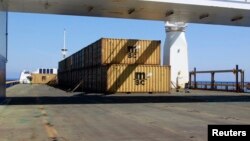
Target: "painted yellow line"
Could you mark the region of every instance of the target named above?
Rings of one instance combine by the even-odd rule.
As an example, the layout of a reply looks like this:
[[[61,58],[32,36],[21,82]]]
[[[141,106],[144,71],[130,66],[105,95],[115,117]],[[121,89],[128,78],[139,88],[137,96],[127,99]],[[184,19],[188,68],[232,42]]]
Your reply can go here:
[[[49,138],[50,139],[53,141],[57,141],[58,137],[58,133],[56,129],[54,127],[51,122],[49,122],[47,118],[48,114],[45,109],[45,107],[41,105],[39,108],[42,115],[43,115],[42,117],[42,121],[44,125],[45,131],[46,131]]]

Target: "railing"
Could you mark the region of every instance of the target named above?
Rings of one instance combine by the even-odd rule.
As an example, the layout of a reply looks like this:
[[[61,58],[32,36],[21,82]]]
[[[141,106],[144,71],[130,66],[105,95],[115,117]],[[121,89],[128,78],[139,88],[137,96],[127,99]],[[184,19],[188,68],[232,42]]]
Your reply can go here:
[[[16,81],[7,81],[6,84],[6,88],[8,88],[15,85],[20,83],[19,80],[14,80]]]
[[[230,91],[235,91],[236,89],[236,83],[234,82],[215,82],[213,85],[214,85],[212,89],[212,86],[211,82],[202,81],[198,81],[197,83],[196,81],[196,89],[212,90]],[[245,91],[243,92],[249,92],[250,90],[250,84],[249,82],[245,82],[247,83],[244,83],[244,88],[241,89]],[[193,81],[191,84],[191,89],[195,88],[195,84]],[[239,86],[242,84],[238,83]]]

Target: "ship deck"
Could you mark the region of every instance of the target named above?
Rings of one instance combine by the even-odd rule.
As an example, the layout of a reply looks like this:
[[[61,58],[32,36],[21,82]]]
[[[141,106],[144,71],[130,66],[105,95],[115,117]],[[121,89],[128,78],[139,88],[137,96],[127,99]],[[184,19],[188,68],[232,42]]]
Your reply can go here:
[[[167,141],[178,141],[182,140],[189,141],[196,141],[207,140],[207,124],[250,124],[250,94],[203,91],[192,91],[188,93],[156,94],[122,94],[105,96],[100,94],[96,94],[68,93],[56,88],[44,85],[27,85],[19,84],[7,89],[7,98],[0,104],[0,135],[1,141],[46,141],[50,140],[65,141]]]

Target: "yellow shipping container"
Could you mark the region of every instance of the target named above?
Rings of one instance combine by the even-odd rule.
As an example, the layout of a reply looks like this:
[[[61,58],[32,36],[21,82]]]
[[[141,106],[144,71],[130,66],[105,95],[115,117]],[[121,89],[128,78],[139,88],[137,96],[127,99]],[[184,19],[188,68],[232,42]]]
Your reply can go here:
[[[160,65],[160,41],[147,40],[143,40],[123,39],[116,39],[102,38],[96,43],[100,51],[98,51],[94,54],[92,55],[98,55],[98,61],[95,61],[96,64],[93,65],[108,64],[141,64],[156,65]]]
[[[153,66],[145,65],[113,65],[107,69],[107,91],[112,93],[119,92],[170,92],[170,67]]]
[[[73,88],[83,80],[82,86],[83,90],[88,91],[96,92],[117,93],[136,93],[140,92],[145,93],[151,93],[149,92],[155,93],[159,92],[168,93],[170,92],[170,67],[165,67],[154,65],[134,65],[116,64],[111,65],[101,66],[91,67],[77,70],[73,72],[65,72],[66,76],[59,76],[59,82],[63,83],[60,85],[67,85]],[[66,77],[68,76],[73,76],[74,73],[74,79],[68,79],[72,77]],[[63,75],[60,72],[59,75]]]
[[[160,60],[161,56],[160,51],[160,46],[161,42],[156,40],[147,40],[125,39],[119,39],[103,38],[91,44],[79,51],[73,54],[65,59],[59,63],[59,71],[63,72],[64,71],[68,71],[74,69],[79,69],[83,67],[87,68],[88,67],[99,66],[103,65],[116,64],[135,64],[156,65],[160,65]]]
[[[90,78],[88,82],[87,86],[85,85],[86,90],[101,92],[114,93],[118,92],[125,93],[129,92],[134,93],[143,92],[141,93],[160,92],[169,93],[170,91],[170,67],[166,67],[151,65],[127,65],[115,64],[113,65],[104,66],[93,68],[89,68],[87,69],[90,74],[88,74]]]
[[[31,83],[34,84],[46,84],[50,82],[50,81],[54,81],[56,79],[57,75],[55,74],[31,74],[32,79]]]

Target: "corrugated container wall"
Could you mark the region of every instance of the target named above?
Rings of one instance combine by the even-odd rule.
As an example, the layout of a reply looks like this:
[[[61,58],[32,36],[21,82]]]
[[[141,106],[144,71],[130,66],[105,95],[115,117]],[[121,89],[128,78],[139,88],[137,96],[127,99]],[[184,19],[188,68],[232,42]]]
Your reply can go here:
[[[68,57],[59,63],[59,71],[68,71],[74,69],[78,69],[84,67],[90,67],[102,65],[115,64],[135,64],[156,65],[160,65],[160,57],[161,59],[160,50],[160,41],[148,40],[143,40],[121,39],[115,39],[103,38],[91,44],[79,51]]]
[[[93,56],[92,60],[93,60],[92,64],[93,66],[110,64],[139,64],[156,65],[160,65],[160,41],[144,40],[121,39],[113,39],[103,38],[92,44],[92,48]]]
[[[32,79],[31,83],[34,84],[46,84],[50,82],[50,81],[54,81],[55,80],[57,75],[55,74],[31,74]]]
[[[160,41],[146,40],[117,39],[102,38],[77,52],[63,60],[59,63],[58,77],[58,81],[60,85],[73,88],[79,84],[82,80],[82,89],[86,91],[105,92],[111,93],[120,92],[170,92],[170,67],[160,67]]]
[[[170,92],[170,67],[153,66],[145,65],[112,65],[108,70],[107,77],[108,75],[107,84],[107,91],[110,92],[162,92]]]
[[[87,83],[84,84],[84,88],[88,90],[99,92],[109,92],[107,93],[125,92],[170,92],[170,67],[164,67],[152,65],[128,65],[114,64],[116,65],[111,65],[89,68],[87,69],[89,73],[88,75],[89,77]]]

